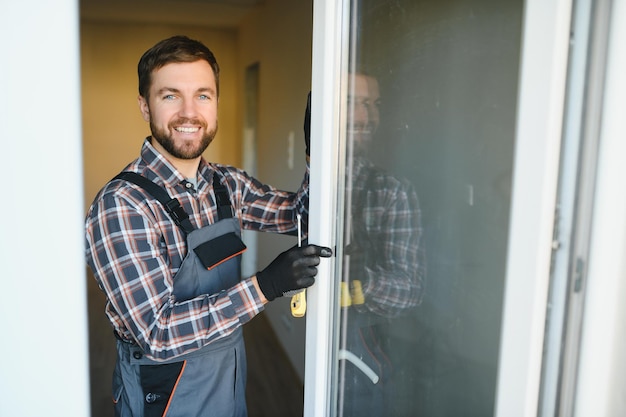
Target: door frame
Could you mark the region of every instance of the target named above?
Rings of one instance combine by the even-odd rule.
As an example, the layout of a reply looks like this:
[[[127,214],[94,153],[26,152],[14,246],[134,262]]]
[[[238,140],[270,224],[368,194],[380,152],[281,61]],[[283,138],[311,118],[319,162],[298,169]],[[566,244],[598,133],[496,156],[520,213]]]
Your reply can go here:
[[[84,255],[84,212],[82,155],[78,1],[74,0],[35,0],[30,2],[0,1],[0,15],[4,17],[0,32],[3,40],[0,73],[2,96],[0,119],[3,162],[0,169],[6,181],[0,227],[3,244],[0,254],[4,298],[0,308],[0,314],[4,319],[3,333],[7,342],[1,345],[0,385],[3,400],[0,404],[0,415],[85,417],[90,411],[87,309],[87,285]]]
[[[335,249],[336,217],[338,200],[336,176],[339,168],[338,134],[341,126],[340,99],[343,95],[337,93],[345,84],[340,81],[344,60],[342,44],[347,41],[346,24],[349,1],[314,0],[313,15],[312,82],[311,138],[320,138],[311,149],[309,240]],[[337,308],[334,280],[336,263],[334,258],[323,259],[319,267],[316,285],[307,290],[308,306],[306,329],[304,417],[330,416],[334,401],[332,393],[333,382],[332,369],[329,365],[334,358],[335,334],[333,323]]]

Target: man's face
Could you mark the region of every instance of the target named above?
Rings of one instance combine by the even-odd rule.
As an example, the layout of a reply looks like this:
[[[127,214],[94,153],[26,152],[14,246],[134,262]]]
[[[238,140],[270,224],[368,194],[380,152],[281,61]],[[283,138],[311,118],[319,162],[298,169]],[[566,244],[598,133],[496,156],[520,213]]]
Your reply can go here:
[[[348,134],[353,142],[355,155],[366,155],[380,122],[379,108],[380,102],[380,96],[378,83],[376,79],[370,76],[359,74],[354,74],[351,78],[351,88],[348,97]]]
[[[174,63],[168,64],[152,72],[152,82],[149,92],[149,98],[139,97],[139,104],[144,119],[150,123],[152,136],[168,155],[164,156],[185,160],[198,158],[211,142],[217,131],[217,109],[218,101],[215,77],[212,69],[206,61],[201,60],[189,63]]]

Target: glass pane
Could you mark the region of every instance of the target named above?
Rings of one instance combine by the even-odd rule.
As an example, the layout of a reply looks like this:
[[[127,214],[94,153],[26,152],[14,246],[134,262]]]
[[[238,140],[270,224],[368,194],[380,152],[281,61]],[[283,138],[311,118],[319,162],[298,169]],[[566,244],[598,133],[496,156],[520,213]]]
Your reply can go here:
[[[344,107],[346,126],[341,145],[346,159],[338,178],[344,178],[339,243],[340,267],[337,273],[340,298],[335,397],[338,416],[493,416],[506,260],[523,0],[352,0]]]

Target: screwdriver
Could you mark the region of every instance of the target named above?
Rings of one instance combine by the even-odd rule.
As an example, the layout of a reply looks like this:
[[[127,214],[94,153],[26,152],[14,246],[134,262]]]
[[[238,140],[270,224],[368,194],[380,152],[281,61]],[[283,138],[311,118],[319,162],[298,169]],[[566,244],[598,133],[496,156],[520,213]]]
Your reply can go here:
[[[294,295],[291,299],[291,312],[294,317],[304,317],[306,310],[306,291],[304,288],[303,290]],[[297,213],[297,229],[298,247],[301,247],[302,240],[301,221],[301,215]]]

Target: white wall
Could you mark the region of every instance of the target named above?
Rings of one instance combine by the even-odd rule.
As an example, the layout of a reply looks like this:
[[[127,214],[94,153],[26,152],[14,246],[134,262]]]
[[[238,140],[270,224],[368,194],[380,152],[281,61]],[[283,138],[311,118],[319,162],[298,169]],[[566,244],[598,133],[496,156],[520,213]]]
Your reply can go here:
[[[2,50],[0,61],[0,139],[2,146],[0,173],[4,181],[0,225],[1,246],[0,251],[2,298],[0,313],[3,322],[0,371],[0,416],[35,416],[87,417],[89,407],[85,282],[83,252],[83,200],[82,189],[78,39],[78,4],[73,0],[44,1],[34,0],[27,2],[13,1],[0,3]]]

